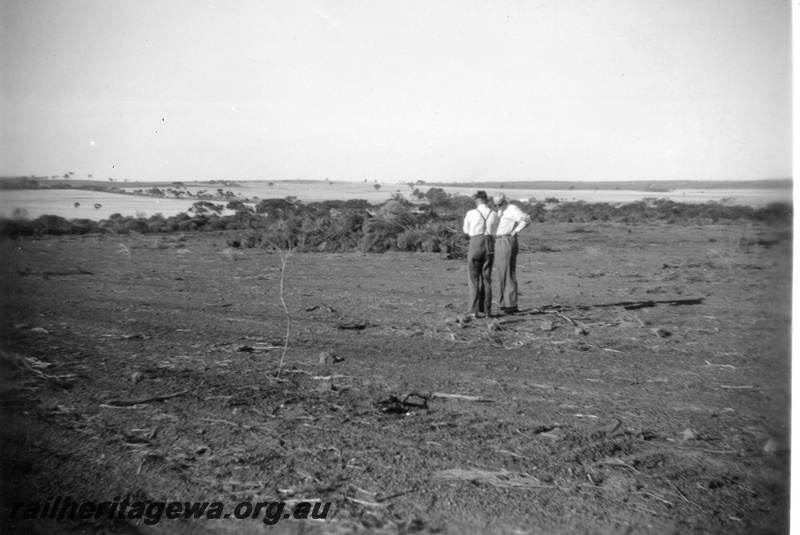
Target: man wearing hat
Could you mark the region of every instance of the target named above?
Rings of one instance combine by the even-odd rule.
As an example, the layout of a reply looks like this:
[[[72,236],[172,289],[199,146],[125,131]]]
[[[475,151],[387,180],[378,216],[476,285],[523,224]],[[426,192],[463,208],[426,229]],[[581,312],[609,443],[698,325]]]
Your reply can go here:
[[[485,191],[480,190],[473,196],[477,207],[467,212],[463,225],[463,232],[469,236],[470,240],[467,258],[469,277],[469,315],[478,318],[483,314],[490,315],[492,299],[491,277],[494,249],[494,235],[499,220],[497,215],[488,205],[488,197]]]
[[[516,260],[518,252],[517,234],[530,224],[532,218],[515,205],[510,204],[502,192],[493,197],[494,203],[498,209],[499,220],[495,236],[495,265],[499,279],[500,298],[498,304],[502,314],[512,314],[518,311],[517,299],[518,287],[516,277]]]

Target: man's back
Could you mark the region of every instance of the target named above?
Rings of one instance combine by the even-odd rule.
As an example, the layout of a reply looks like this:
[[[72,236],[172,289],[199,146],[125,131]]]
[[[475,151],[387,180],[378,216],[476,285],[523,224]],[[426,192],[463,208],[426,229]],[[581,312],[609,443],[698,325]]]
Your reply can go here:
[[[464,224],[464,233],[470,236],[485,235],[495,235],[499,219],[498,215],[487,206],[483,204],[468,212],[465,217]]]
[[[531,221],[530,216],[524,212],[518,207],[512,204],[507,204],[499,213],[499,219],[495,234],[499,236],[511,234],[513,231],[517,223],[522,223],[529,224]]]

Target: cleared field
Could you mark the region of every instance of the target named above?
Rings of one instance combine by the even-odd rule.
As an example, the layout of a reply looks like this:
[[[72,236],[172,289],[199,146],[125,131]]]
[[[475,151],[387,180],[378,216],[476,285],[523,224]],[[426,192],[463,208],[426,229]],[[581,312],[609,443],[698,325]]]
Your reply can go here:
[[[0,242],[2,315],[3,360],[0,447],[6,491],[20,501],[67,494],[77,501],[129,496],[132,500],[220,501],[229,513],[238,501],[330,501],[332,513],[325,522],[285,520],[268,532],[298,535],[357,533],[409,534],[618,533],[779,534],[787,531],[789,455],[791,236],[786,230],[756,225],[574,224],[542,223],[523,233],[519,261],[520,315],[465,322],[467,264],[435,254],[296,254],[289,259],[283,294],[279,258],[265,249],[230,249],[225,242],[237,232],[49,237]],[[165,520],[151,527],[132,520],[61,521],[22,519],[13,522],[0,507],[0,529],[5,533],[109,533],[261,534],[266,530],[261,520]],[[287,329],[281,294],[292,320],[284,371],[276,378]]]

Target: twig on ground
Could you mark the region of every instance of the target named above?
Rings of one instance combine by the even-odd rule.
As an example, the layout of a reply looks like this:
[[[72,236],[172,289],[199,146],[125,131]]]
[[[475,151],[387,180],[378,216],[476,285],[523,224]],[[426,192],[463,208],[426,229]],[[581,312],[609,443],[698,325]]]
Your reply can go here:
[[[453,394],[437,392],[428,393],[411,391],[406,393],[399,399],[393,396],[394,399],[401,404],[413,407],[421,407],[426,408],[429,401],[434,398],[453,399],[459,399],[467,401],[491,403],[493,400],[477,396],[464,395],[458,394]],[[422,400],[422,404],[411,403],[407,400],[414,397],[418,398]]]
[[[114,399],[106,401],[103,405],[114,407],[125,407],[144,404],[159,401],[163,401],[184,395],[192,390],[191,388],[182,391],[170,394],[154,396],[150,397],[131,400],[126,400]]]
[[[609,460],[602,460],[595,463],[596,464],[602,464],[616,466],[622,466],[630,469],[637,473],[642,473],[632,466],[618,459],[611,459]]]
[[[507,450],[497,449],[494,450],[498,453],[507,454],[515,457],[518,458],[529,460],[534,460],[530,457],[524,456]]]
[[[58,375],[53,375],[43,372],[42,369],[51,367],[54,364],[41,361],[33,357],[24,357],[17,354],[0,350],[0,364],[7,364],[14,368],[23,369],[32,372],[40,378],[58,383],[75,379],[76,375],[72,374]]]
[[[80,268],[75,269],[69,269],[65,271],[44,271],[40,272],[24,271],[17,271],[21,276],[40,275],[45,279],[54,276],[86,275],[94,275],[94,273]]]
[[[434,392],[429,396],[432,398],[445,398],[460,399],[468,401],[481,402],[492,402],[492,400],[478,396],[474,396],[455,394],[442,393],[438,392]]]
[[[217,423],[234,426],[235,427],[240,427],[246,430],[254,428],[261,428],[268,427],[267,424],[242,424],[235,422],[222,419],[200,418],[200,420],[209,422],[213,423]]]
[[[381,507],[379,508],[387,507],[387,504],[366,501],[353,498],[346,496],[345,495],[345,499],[354,503],[370,507]]]
[[[706,366],[711,367],[723,367],[732,369],[736,370],[736,367],[732,366],[733,365],[719,364],[713,364],[708,361],[708,360],[705,360]]]
[[[755,386],[749,385],[733,385],[735,386],[727,385],[720,385],[719,384],[720,388],[731,389],[751,389],[755,388]]]
[[[679,495],[686,501],[691,503],[690,501],[677,485],[678,484],[672,483]]]
[[[591,484],[578,484],[577,487],[582,488],[588,488],[596,490],[605,491],[610,491],[615,489],[604,487],[593,484],[589,483]]]
[[[645,491],[641,491],[641,494],[652,497],[664,503],[670,507],[673,507],[673,504],[669,501],[661,497],[651,493]]]
[[[738,452],[731,450],[715,450],[700,448],[692,448],[686,447],[676,446],[677,448],[687,450],[696,451],[700,451],[709,453],[728,454],[734,454]]]
[[[447,326],[445,326],[446,329],[449,333],[451,337],[452,341],[456,341],[456,338],[454,334],[451,329]]]
[[[287,350],[288,350],[291,322],[291,318],[284,297],[284,280],[287,262],[291,256],[293,251],[292,249],[285,251],[277,246],[276,248],[279,253],[281,264],[279,294],[281,303],[283,307],[286,318],[286,334],[283,348],[276,377],[279,377],[282,371]]]
[[[497,320],[493,321],[493,325],[498,326],[527,321],[533,321],[526,318],[515,317],[513,318],[509,318]]]
[[[350,487],[355,489],[355,490],[368,495],[372,496],[376,496],[376,493],[372,492],[366,490],[351,484]]]
[[[575,321],[563,314],[559,312],[557,312],[556,315],[566,320],[573,325],[577,326],[578,325]]]
[[[238,423],[226,420],[221,419],[201,418],[200,419],[200,420],[215,423],[220,423],[237,427],[242,427],[242,425]]]

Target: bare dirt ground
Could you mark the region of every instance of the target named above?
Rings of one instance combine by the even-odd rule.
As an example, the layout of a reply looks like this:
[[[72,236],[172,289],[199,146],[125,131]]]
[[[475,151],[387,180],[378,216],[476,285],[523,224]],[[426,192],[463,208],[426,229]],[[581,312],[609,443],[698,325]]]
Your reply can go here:
[[[430,254],[294,254],[287,263],[284,297],[292,320],[284,369],[276,379],[287,328],[280,295],[280,257],[263,249],[228,249],[229,234],[55,237],[2,243],[3,482],[6,503],[0,513],[4,533],[448,533],[785,533],[788,526],[791,236],[766,227],[542,224],[531,228],[519,259],[521,315],[461,323],[467,294],[465,262]],[[240,501],[332,502],[327,521],[286,520],[268,528],[259,520],[164,520],[152,526],[126,521],[9,520],[9,503],[61,495],[104,502],[123,495],[135,500]]]

